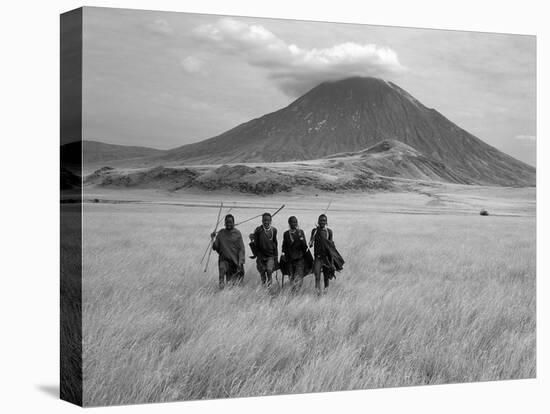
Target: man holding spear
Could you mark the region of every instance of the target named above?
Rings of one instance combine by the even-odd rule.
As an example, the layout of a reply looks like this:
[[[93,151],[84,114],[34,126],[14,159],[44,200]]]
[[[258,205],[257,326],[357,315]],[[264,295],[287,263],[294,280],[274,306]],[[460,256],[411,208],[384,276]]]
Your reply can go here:
[[[272,283],[272,274],[277,268],[278,250],[277,233],[277,229],[271,225],[272,221],[272,215],[267,212],[262,215],[262,225],[256,228],[254,232],[249,236],[251,241],[250,245],[253,253],[256,257],[257,270],[260,274],[262,285],[270,287]],[[274,215],[283,208],[281,207]]]
[[[318,219],[317,227],[312,230],[309,247],[314,247],[314,257],[313,272],[315,276],[315,287],[317,294],[321,294],[321,272],[323,273],[324,289],[325,293],[329,286],[329,280],[335,278],[335,271],[339,271],[343,270],[344,260],[336,248],[333,239],[333,231],[327,227],[327,218],[326,214],[321,214]]]
[[[245,248],[241,232],[235,228],[235,224],[233,215],[227,214],[224,220],[225,228],[217,232],[215,231],[210,234],[213,241],[211,248],[219,254],[218,269],[219,267],[219,284],[220,290],[224,288],[226,283],[234,282],[235,283],[240,283],[244,276]]]
[[[227,214],[224,220],[225,224],[225,228],[221,230],[217,230],[218,224],[210,235],[211,239],[207,249],[209,252],[204,271],[207,271],[211,250],[219,252],[219,274],[220,288],[224,288],[226,282],[232,281],[241,282],[244,276],[245,251],[241,233],[234,227],[244,224],[261,216],[265,219],[267,214],[271,223],[271,216],[268,212],[263,214],[253,217],[235,224],[234,218],[231,214]],[[217,224],[219,219],[223,206],[223,202],[219,209]],[[274,216],[286,206],[282,205],[272,216]],[[210,243],[212,244],[212,249],[210,249]]]
[[[289,230],[285,231],[283,235],[282,250],[282,255],[280,261],[281,270],[283,274],[282,278],[284,284],[284,275],[288,273],[292,286],[292,291],[295,292],[301,288],[304,276],[310,273],[313,263],[313,259],[310,252],[309,252],[305,234],[298,226],[298,220],[294,215],[288,218]],[[285,270],[282,269],[284,264]]]

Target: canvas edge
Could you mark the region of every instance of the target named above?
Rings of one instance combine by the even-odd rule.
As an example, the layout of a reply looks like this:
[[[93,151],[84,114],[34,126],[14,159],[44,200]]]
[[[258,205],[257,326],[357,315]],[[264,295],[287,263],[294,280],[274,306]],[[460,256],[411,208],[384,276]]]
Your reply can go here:
[[[60,14],[60,226],[60,395],[61,399],[79,406],[83,406],[82,328],[82,117],[82,37],[83,9],[79,8]],[[70,153],[61,149],[63,144],[74,141],[73,149]]]

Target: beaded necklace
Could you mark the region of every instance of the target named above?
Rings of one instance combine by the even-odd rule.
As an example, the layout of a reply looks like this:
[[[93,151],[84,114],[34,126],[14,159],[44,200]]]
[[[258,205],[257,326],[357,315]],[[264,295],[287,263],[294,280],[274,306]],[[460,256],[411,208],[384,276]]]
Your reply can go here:
[[[273,236],[272,227],[270,226],[266,229],[263,225],[262,227],[267,238],[271,241],[273,238]]]

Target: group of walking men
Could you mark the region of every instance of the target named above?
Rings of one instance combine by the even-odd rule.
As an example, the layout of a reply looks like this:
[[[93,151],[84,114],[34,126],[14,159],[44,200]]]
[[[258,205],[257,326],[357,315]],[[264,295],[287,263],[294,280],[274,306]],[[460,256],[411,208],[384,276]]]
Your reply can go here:
[[[327,227],[328,222],[326,214],[319,215],[317,226],[312,230],[308,244],[303,230],[299,228],[297,217],[293,216],[288,218],[289,229],[284,232],[280,260],[279,257],[277,229],[272,226],[272,217],[270,213],[263,213],[262,218],[262,224],[256,228],[250,236],[251,259],[256,259],[256,265],[263,286],[271,287],[274,272],[280,269],[283,276],[288,274],[294,292],[301,288],[304,277],[312,272],[315,276],[315,288],[317,293],[321,293],[321,273],[323,274],[324,292],[329,286],[329,280],[335,277],[335,271],[342,270],[344,261],[334,245],[332,230]],[[219,255],[218,267],[219,271],[219,285],[222,290],[226,284],[240,283],[244,277],[245,248],[241,232],[235,228],[235,220],[232,214],[226,214],[224,221],[224,228],[211,234],[213,240],[212,247]],[[313,247],[314,255],[309,251]]]

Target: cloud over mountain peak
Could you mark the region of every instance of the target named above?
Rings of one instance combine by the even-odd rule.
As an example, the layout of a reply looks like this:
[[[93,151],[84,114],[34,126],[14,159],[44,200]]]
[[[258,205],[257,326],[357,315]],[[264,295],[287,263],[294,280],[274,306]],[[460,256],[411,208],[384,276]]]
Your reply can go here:
[[[383,77],[404,71],[404,66],[400,63],[397,53],[390,48],[370,43],[345,42],[325,48],[303,48],[293,43],[288,43],[261,25],[251,24],[232,18],[221,18],[215,22],[196,27],[193,32],[197,39],[205,42],[221,51],[241,56],[248,64],[264,69],[268,75],[283,92],[290,96],[298,96],[323,81],[340,79],[352,76],[370,76]]]

